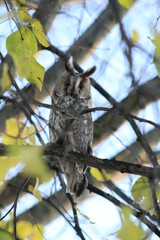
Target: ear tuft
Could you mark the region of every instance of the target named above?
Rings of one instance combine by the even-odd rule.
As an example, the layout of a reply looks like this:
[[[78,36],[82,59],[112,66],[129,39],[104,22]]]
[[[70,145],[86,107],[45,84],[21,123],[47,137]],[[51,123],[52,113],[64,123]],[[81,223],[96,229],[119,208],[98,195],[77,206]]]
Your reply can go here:
[[[66,71],[72,73],[74,75],[76,75],[76,70],[75,72],[73,61],[73,57],[72,56],[68,56],[65,62],[65,67]]]
[[[96,66],[94,66],[90,68],[84,72],[79,75],[82,77],[90,77],[96,70]]]

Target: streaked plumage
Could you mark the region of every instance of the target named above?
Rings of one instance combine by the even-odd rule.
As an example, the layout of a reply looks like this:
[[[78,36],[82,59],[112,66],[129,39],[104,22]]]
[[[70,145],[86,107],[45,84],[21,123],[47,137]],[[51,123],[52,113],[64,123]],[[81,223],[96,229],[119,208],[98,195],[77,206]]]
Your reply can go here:
[[[85,110],[91,108],[91,103],[90,82],[89,78],[94,72],[96,68],[93,67],[83,73],[79,73],[74,69],[72,57],[68,57],[65,63],[65,71],[57,82],[52,96],[52,104],[53,108],[51,110],[49,123],[50,121],[50,141],[55,143],[56,142],[62,142],[65,147],[65,151],[73,151],[81,153],[92,153],[93,126],[91,113],[84,114],[80,114],[82,110]],[[76,163],[70,163],[64,159],[60,163],[67,180],[67,192],[79,196],[87,186],[88,182],[86,176],[86,167]]]

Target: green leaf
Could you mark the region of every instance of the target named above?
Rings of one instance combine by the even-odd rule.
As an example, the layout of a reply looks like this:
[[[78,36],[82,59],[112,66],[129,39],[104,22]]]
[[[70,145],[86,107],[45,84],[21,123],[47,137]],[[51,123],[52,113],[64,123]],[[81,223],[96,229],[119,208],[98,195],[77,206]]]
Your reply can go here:
[[[15,63],[16,68],[19,76],[21,78],[25,77],[28,81],[37,85],[41,92],[42,87],[45,69],[36,61],[33,55],[37,52],[37,43],[36,39],[34,35],[30,30],[30,29],[24,26],[23,26],[20,31],[17,31],[13,33],[7,38],[6,45],[8,52],[12,57]]]
[[[10,35],[9,36],[7,39],[6,44],[7,49],[9,53],[15,57],[15,55],[20,56],[24,58],[27,58],[28,56],[32,56],[36,53],[38,48],[37,47],[37,42],[34,35],[30,30],[28,27],[23,26],[20,31],[18,30]]]
[[[11,234],[3,229],[0,229],[0,239],[5,240],[13,240],[13,238]]]
[[[154,206],[152,196],[151,190],[149,185],[148,180],[146,177],[141,177],[139,178],[138,178],[132,187],[131,192],[132,196],[136,202],[141,202],[141,208],[143,208],[144,210],[148,210],[152,215],[154,212]]]
[[[26,68],[25,70],[25,74],[28,81],[32,83],[37,84],[35,85],[39,88],[40,92],[42,89],[44,76],[45,70],[35,59],[34,57],[30,57],[30,59],[29,57],[25,63],[24,67]]]
[[[39,179],[43,182],[47,182],[46,181],[50,180],[50,173],[49,169],[42,158],[42,152],[43,154],[42,150],[43,151],[40,147],[34,146],[30,147],[24,146],[20,146],[22,147],[17,148],[17,153],[20,157],[21,155],[20,160],[25,164],[25,168],[24,170],[27,175],[33,175],[36,177],[41,178]]]
[[[32,29],[36,37],[41,44],[46,47],[49,47],[50,45],[49,41],[46,39],[45,32],[43,27],[38,19],[33,18],[30,22],[32,27]]]
[[[155,29],[154,34],[154,38],[155,39],[151,40],[154,45],[155,45],[155,49],[154,53],[153,62],[154,63],[158,73],[159,78],[160,76],[160,35]]]
[[[118,0],[119,4],[124,7],[128,9],[132,6],[133,2],[133,0]]]
[[[132,210],[126,207],[124,207],[123,209],[122,207],[122,212],[121,212],[123,216],[122,224],[121,228],[118,232],[116,236],[117,236],[118,239],[125,240],[132,239],[137,240],[141,239],[144,235],[144,233],[141,226],[137,226],[134,222],[131,221],[130,216],[132,214]]]
[[[22,22],[27,23],[25,22],[30,22],[31,18],[31,17],[28,12],[26,6],[25,0],[18,0],[17,2],[16,0],[17,11],[18,9],[17,14],[17,18]]]
[[[1,83],[1,89],[0,90],[3,92],[10,89],[11,85],[12,85],[8,72],[8,64],[7,63],[3,63],[3,69]]]
[[[18,19],[22,22],[27,23],[25,22],[30,22],[31,18],[31,17],[27,11],[28,10],[21,8],[23,9],[18,9],[17,14]]]
[[[105,170],[100,171],[97,169],[92,167],[90,170],[91,175],[97,180],[101,182],[103,182],[109,179],[110,179],[110,175],[105,172]]]

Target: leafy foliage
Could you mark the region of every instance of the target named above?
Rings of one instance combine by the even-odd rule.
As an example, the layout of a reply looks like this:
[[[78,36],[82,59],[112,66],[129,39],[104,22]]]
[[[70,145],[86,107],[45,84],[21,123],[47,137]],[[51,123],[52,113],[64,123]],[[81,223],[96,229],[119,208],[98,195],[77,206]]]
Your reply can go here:
[[[135,43],[137,43],[139,39],[139,35],[137,31],[135,30],[133,30],[132,33],[131,40]]]
[[[17,231],[17,235],[18,239],[36,240],[41,240],[43,239],[44,229],[43,225],[39,224],[35,225],[33,225],[29,222],[21,220],[22,221],[18,221],[16,227]],[[11,217],[9,221],[8,222],[4,221],[4,220],[0,222],[0,239],[7,240],[13,240],[13,217],[11,214]]]
[[[50,173],[42,158],[42,149],[36,146],[33,146],[32,149],[26,147],[28,146],[23,144],[28,144],[32,145],[35,144],[35,129],[33,125],[29,127],[27,126],[23,123],[13,118],[11,118],[7,120],[6,125],[6,132],[3,136],[2,140],[4,144],[8,144],[15,145],[10,150],[10,152],[8,156],[0,158],[0,165],[1,169],[0,176],[0,181],[2,181],[3,182],[8,171],[11,167],[16,166],[19,162],[23,163],[25,167],[24,170],[25,173],[31,175],[37,176],[43,181],[48,181],[50,177]],[[36,197],[38,197],[39,201],[41,198],[38,192],[38,189],[34,189]]]
[[[160,76],[160,35],[155,29],[154,34],[154,38],[155,39],[151,40],[155,47],[154,55],[153,59],[153,63],[154,63],[158,73],[159,78]]]
[[[46,38],[45,35],[44,29],[39,20],[32,18],[29,14],[25,5],[25,1],[22,0],[17,2],[17,16],[22,26],[16,31],[10,35],[8,37],[6,41],[6,47],[8,51],[8,52],[12,57],[14,61],[16,68],[18,74],[20,78],[26,78],[30,83],[34,83],[39,89],[41,92],[42,88],[45,70],[44,67],[39,64],[36,60],[34,56],[37,52],[38,50],[37,39],[43,46],[48,47],[50,44]],[[6,74],[6,69],[4,69],[5,78],[8,83],[8,79]],[[29,25],[31,23],[32,31],[30,30]],[[27,28],[26,23],[28,23],[28,27]]]
[[[49,47],[50,44],[47,39],[46,39],[44,30],[39,20],[34,18],[30,21],[32,28],[32,30],[38,40],[43,46],[48,47]]]
[[[154,207],[152,194],[148,180],[146,177],[141,177],[139,178],[138,178],[132,187],[131,192],[132,196],[136,202],[139,202],[142,209],[147,210],[152,214],[154,214]],[[158,189],[157,191],[159,192]]]
[[[25,123],[20,122],[14,118],[11,118],[6,121],[6,131],[4,135],[3,136],[3,140],[2,140],[4,144],[25,144],[23,143],[35,144],[35,129],[33,125],[32,125],[29,127],[24,124]]]
[[[128,9],[132,6],[133,2],[133,0],[118,0],[119,4]]]
[[[36,239],[41,240],[43,239],[44,227],[40,224],[36,225],[32,225],[30,222],[24,221],[18,221],[17,226],[17,236],[21,239],[23,239],[36,240]]]
[[[17,10],[17,14],[16,14],[19,20],[24,23],[30,22],[31,18],[31,16],[29,14],[25,5],[25,1],[23,0],[19,0],[21,1],[16,1]]]
[[[20,146],[15,149],[17,155],[21,156],[19,160],[25,165],[25,169],[24,170],[27,175],[33,175],[40,178],[41,181],[44,182],[48,181],[50,178],[50,172],[47,166],[42,158],[42,149],[36,146],[34,146],[31,148],[27,148],[27,146]]]
[[[98,169],[92,167],[90,170],[91,175],[97,180],[101,182],[108,181],[106,180],[110,179],[110,175],[108,174],[103,170],[99,171]]]
[[[34,186],[30,185],[29,184],[28,189],[31,193],[32,192],[35,197],[40,201],[42,201],[42,197],[40,191],[39,191],[37,186],[33,187]]]
[[[5,91],[10,89],[12,83],[11,82],[10,75],[9,77],[8,71],[8,67],[7,63],[3,63],[3,67],[2,76],[0,89],[2,93],[5,92]]]
[[[130,219],[132,212],[132,210],[126,207],[123,207],[121,213],[122,225],[120,230],[118,231],[117,236],[118,239],[125,240],[132,239],[137,240],[142,239],[143,236],[144,238],[144,233],[141,226],[136,224]]]
[[[8,52],[12,57],[15,63],[18,74],[20,78],[26,77],[25,78],[30,82],[36,84],[41,91],[43,82],[44,74],[44,69],[35,59],[33,55],[37,52],[37,43],[36,39],[34,35],[28,27],[23,26],[21,29],[13,33],[7,38],[6,45]]]
[[[13,240],[13,238],[11,234],[5,230],[0,228],[0,239],[7,240]]]

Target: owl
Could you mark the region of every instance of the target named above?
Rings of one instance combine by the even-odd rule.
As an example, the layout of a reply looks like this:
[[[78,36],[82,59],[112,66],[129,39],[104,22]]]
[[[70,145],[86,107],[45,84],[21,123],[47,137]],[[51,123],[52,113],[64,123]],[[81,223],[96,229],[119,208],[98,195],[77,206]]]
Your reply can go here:
[[[50,113],[49,123],[49,127],[50,141],[54,143],[59,143],[63,144],[64,148],[64,152],[69,153],[67,152],[74,151],[79,153],[88,154],[92,154],[93,125],[91,113],[81,114],[82,110],[86,110],[91,108],[91,100],[90,81],[89,77],[96,71],[96,67],[94,66],[82,73],[77,72],[74,67],[73,63],[73,59],[70,55],[65,62],[65,71],[62,75],[57,82],[53,91],[52,98],[52,107]],[[86,175],[86,171],[87,167],[83,165],[69,162],[65,157],[61,160],[60,165],[67,181],[66,192],[72,194],[76,196],[80,196],[83,191],[87,186],[88,182]]]

